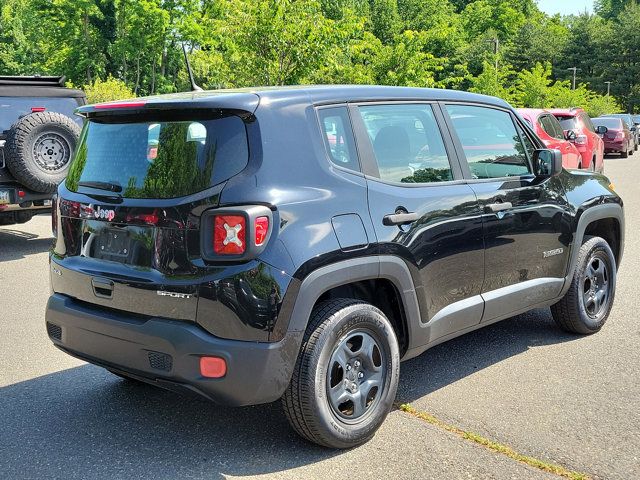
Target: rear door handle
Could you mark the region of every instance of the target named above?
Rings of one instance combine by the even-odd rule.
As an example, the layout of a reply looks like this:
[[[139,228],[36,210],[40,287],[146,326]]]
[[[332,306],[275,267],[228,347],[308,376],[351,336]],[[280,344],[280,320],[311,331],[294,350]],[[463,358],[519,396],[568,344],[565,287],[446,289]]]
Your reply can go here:
[[[500,212],[514,208],[511,202],[496,202],[498,203],[488,204],[486,205],[486,209],[493,213]]]
[[[385,215],[383,218],[383,224],[386,226],[400,225],[407,224],[414,222],[419,219],[419,215],[413,211],[409,213],[398,213]]]

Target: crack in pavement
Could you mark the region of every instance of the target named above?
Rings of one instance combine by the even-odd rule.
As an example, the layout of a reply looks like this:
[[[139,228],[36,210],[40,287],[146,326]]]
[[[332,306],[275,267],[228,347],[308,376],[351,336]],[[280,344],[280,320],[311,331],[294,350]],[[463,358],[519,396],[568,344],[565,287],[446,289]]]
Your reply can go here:
[[[463,439],[481,445],[494,452],[499,453],[519,462],[546,472],[550,473],[573,480],[590,480],[591,477],[586,474],[568,469],[560,465],[544,461],[519,453],[507,445],[493,441],[482,436],[447,423],[426,412],[420,411],[414,408],[409,404],[402,404],[396,403],[394,405],[397,409],[432,425],[451,433],[455,434]]]

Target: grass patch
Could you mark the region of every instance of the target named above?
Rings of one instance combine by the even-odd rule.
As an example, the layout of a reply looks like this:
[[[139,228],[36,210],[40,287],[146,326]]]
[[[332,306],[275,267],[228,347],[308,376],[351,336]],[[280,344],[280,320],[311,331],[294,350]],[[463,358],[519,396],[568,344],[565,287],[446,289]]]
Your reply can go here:
[[[504,455],[512,459],[543,471],[574,480],[590,480],[586,474],[570,470],[561,466],[518,453],[509,446],[493,441],[475,433],[463,430],[453,425],[448,424],[428,413],[417,410],[408,404],[402,404],[397,407],[402,411],[439,428],[455,434],[462,438],[483,446],[493,451]]]

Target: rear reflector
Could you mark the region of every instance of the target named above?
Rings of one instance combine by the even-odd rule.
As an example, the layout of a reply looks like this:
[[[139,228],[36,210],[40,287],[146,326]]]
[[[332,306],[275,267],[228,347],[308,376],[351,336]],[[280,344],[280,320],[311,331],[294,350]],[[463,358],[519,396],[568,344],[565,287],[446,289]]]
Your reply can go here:
[[[202,376],[209,378],[220,378],[225,376],[227,371],[226,363],[224,359],[219,357],[200,357],[200,372]]]
[[[240,215],[220,215],[215,217],[214,228],[214,253],[220,255],[238,255],[243,254],[246,250],[246,245],[245,241],[246,235],[246,220],[244,216]]]
[[[255,219],[254,225],[255,235],[255,246],[261,246],[266,240],[269,228],[269,217],[263,216]]]

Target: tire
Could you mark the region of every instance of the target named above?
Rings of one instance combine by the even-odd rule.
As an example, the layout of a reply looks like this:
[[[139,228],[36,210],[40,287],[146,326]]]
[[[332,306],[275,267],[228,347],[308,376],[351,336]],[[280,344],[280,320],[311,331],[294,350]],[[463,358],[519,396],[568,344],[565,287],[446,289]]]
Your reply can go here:
[[[285,414],[294,430],[304,438],[319,445],[332,448],[351,448],[370,440],[390,412],[394,402],[399,378],[400,357],[396,335],[389,321],[379,309],[367,303],[349,299],[334,299],[322,303],[315,308],[306,331],[291,381],[282,399]],[[329,393],[333,384],[334,396]]]
[[[8,169],[18,182],[35,191],[45,193],[53,193],[56,189],[58,184],[66,177],[72,155],[75,149],[80,133],[80,127],[70,118],[58,113],[45,111],[27,115],[19,119],[10,129],[8,133],[5,148],[5,158]]]
[[[629,156],[627,149],[623,150],[625,151],[620,152],[621,159],[622,158],[628,158],[628,154]]]
[[[585,241],[580,248],[576,267],[570,288],[562,299],[551,307],[552,316],[559,327],[566,331],[579,334],[592,334],[598,332],[608,319],[615,298],[616,278],[616,264],[614,256],[607,242],[600,237],[585,237]],[[604,266],[604,272],[600,269]]]

